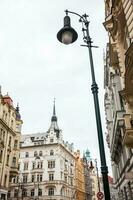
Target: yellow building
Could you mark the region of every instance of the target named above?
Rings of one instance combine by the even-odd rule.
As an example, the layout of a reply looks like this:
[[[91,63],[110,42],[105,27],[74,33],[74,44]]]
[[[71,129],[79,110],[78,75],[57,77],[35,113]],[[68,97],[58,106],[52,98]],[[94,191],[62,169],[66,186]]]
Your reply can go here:
[[[105,62],[104,71],[105,69],[104,77],[105,99],[105,105],[107,128],[107,142],[110,149],[111,158],[113,174],[115,185],[118,190],[119,200],[128,199],[133,199],[133,164],[132,166],[133,160],[133,0],[105,0],[105,19],[104,26],[108,33],[109,40],[107,45]]]
[[[76,194],[76,200],[84,200],[85,198],[85,186],[84,171],[84,166],[83,161],[80,157],[80,152],[78,149],[76,153],[75,152],[76,162],[75,166],[76,168],[75,174],[76,180],[75,179],[76,183],[76,191],[75,196]]]
[[[14,108],[12,99],[7,95],[5,96],[0,95],[0,199],[3,200],[7,200],[8,188],[12,178],[18,174],[18,169],[19,149],[19,145],[21,130],[22,121],[19,113],[19,109],[18,105],[16,109]]]

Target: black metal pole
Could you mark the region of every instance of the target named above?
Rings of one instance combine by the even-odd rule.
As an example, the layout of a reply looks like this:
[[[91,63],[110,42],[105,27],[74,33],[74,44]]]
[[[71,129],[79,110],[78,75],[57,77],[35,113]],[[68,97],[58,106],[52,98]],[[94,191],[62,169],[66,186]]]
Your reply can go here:
[[[106,164],[105,152],[103,139],[103,135],[101,121],[100,111],[99,107],[98,90],[98,86],[95,80],[95,76],[93,60],[92,52],[91,39],[89,33],[89,22],[87,22],[85,23],[86,29],[85,28],[87,39],[87,44],[89,53],[90,63],[92,79],[92,83],[91,88],[94,100],[95,113],[96,117],[97,130],[98,136],[99,149],[100,153],[101,166],[101,170],[103,181],[103,186],[104,190],[105,200],[110,200],[109,182],[108,181],[108,168]]]

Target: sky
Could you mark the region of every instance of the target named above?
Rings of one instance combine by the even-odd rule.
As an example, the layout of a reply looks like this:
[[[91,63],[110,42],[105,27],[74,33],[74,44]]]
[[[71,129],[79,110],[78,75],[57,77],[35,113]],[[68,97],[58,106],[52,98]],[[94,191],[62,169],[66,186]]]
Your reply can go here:
[[[23,120],[22,134],[26,134],[40,132],[45,132],[49,129],[52,113],[54,97],[56,100],[56,112],[58,119],[59,128],[62,129],[64,140],[74,144],[75,150],[80,148],[81,154],[88,148],[90,150],[92,158],[99,160],[99,150],[97,138],[97,132],[95,120],[93,97],[91,91],[91,77],[88,52],[87,48],[79,46],[83,43],[82,27],[78,17],[70,14],[72,27],[78,32],[78,39],[75,43],[66,46],[59,42],[56,37],[58,31],[62,28],[63,24],[64,10],[67,9],[81,14],[85,13],[89,15],[90,25],[89,29],[91,37],[95,45],[100,47],[97,49],[93,49],[93,56],[96,78],[99,88],[99,98],[101,114],[101,118],[103,127],[103,135],[106,131],[105,117],[104,110],[104,104],[103,71],[104,67],[103,62],[103,52],[106,47],[107,38],[107,34],[103,26],[104,18],[104,0],[95,0],[91,1],[85,0],[37,0],[0,0],[0,72],[1,78],[2,94],[9,93],[14,102],[14,107],[19,103],[21,115]],[[110,169],[110,161],[108,149],[105,141],[105,147],[107,163]]]

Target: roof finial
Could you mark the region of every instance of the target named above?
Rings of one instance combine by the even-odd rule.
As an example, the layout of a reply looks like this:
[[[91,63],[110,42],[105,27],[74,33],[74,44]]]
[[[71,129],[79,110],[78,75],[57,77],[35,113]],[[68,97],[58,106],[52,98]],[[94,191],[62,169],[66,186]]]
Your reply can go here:
[[[55,99],[54,97],[54,101],[53,112],[53,116],[57,115],[56,114],[55,109]]]

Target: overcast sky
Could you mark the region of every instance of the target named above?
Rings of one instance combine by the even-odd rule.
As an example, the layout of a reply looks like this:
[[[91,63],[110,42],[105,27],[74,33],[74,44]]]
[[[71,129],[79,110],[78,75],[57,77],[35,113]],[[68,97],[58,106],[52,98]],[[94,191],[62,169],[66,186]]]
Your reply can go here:
[[[91,78],[88,53],[88,49],[79,45],[83,44],[82,37],[81,25],[77,16],[71,15],[71,24],[76,30],[79,36],[78,40],[73,44],[66,46],[58,42],[56,38],[56,34],[63,25],[64,10],[66,9],[77,12],[82,15],[83,13],[89,14],[90,22],[90,32],[94,45],[98,45],[99,49],[93,49],[93,54],[96,77],[97,82],[99,86],[99,96],[103,129],[103,133],[105,133],[105,119],[103,102],[104,100],[103,77],[103,49],[105,49],[107,38],[107,34],[102,24],[104,21],[104,0],[66,0],[0,0],[0,77],[3,95],[7,93],[13,98],[15,107],[18,101],[23,122],[22,134],[41,132],[46,132],[50,125],[53,106],[53,99],[56,98],[56,111],[58,119],[58,125],[63,131],[64,140],[74,143],[75,149],[80,149],[82,153],[87,148],[89,149],[93,158],[99,158],[99,150],[97,140],[97,132],[95,122],[95,117],[93,101],[93,97],[91,91]],[[108,166],[110,161],[108,154],[107,159]]]

